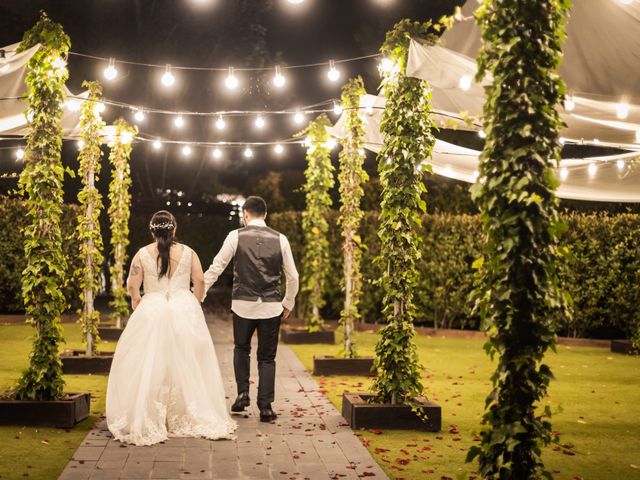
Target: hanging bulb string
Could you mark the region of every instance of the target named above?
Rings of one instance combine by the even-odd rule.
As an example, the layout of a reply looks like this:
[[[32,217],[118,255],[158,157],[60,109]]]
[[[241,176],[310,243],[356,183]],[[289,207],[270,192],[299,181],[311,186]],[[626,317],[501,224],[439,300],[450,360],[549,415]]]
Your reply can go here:
[[[229,67],[209,67],[187,66],[179,66],[171,64],[171,70],[178,70],[203,71],[224,72],[228,72]],[[329,61],[312,63],[291,65],[280,65],[280,69],[284,71],[287,70],[327,66]],[[164,70],[167,64],[158,64],[115,59],[115,63],[125,64],[151,68],[155,68]],[[357,57],[353,57],[332,61],[336,64],[342,64],[380,57],[381,53],[376,53]],[[268,67],[234,67],[234,71],[239,72],[252,72],[273,71],[275,65]],[[103,62],[109,62],[111,57],[104,57],[76,52],[70,51],[69,55],[96,60]]]

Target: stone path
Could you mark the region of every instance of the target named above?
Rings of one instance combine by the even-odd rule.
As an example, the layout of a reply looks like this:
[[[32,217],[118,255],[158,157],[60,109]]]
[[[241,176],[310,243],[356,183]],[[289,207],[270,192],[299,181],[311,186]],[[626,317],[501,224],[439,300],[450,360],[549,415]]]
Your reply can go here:
[[[123,444],[113,439],[102,419],[89,433],[58,480],[169,479],[280,480],[300,480],[355,479],[363,477],[384,480],[388,478],[333,406],[320,391],[317,384],[289,348],[281,344],[278,349],[277,366],[276,400],[273,405],[280,417],[274,424],[259,423],[257,407],[253,404],[244,415],[234,415],[239,424],[236,440],[211,441],[203,439],[186,439],[172,438],[162,444],[149,447],[137,447]],[[228,404],[235,398],[235,384],[233,379],[231,323],[208,317],[210,331],[213,336],[225,383]],[[257,380],[257,366],[254,359],[252,380]],[[256,385],[251,385],[251,398],[256,399]]]

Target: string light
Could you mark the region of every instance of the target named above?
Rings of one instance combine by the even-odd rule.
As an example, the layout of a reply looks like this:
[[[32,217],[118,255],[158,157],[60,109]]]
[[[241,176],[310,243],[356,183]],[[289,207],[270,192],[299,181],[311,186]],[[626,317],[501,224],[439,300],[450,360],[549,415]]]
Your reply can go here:
[[[229,90],[233,90],[237,88],[239,83],[239,82],[234,72],[234,67],[229,67],[228,72],[228,74],[225,80],[225,84],[226,86]]]
[[[221,158],[222,154],[222,152],[219,148],[215,148],[213,151],[213,156],[216,160],[217,159]]]
[[[334,101],[334,103],[333,112],[337,115],[341,115],[343,111],[343,108],[338,102]]]
[[[220,115],[217,120],[216,123],[216,127],[218,130],[222,130],[226,127],[226,123],[222,116]]]
[[[565,109],[568,111],[573,111],[575,108],[575,102],[573,98],[573,96],[568,96],[565,98],[564,105]]]
[[[616,164],[618,171],[622,171],[625,167],[625,161],[621,159],[617,160]]]
[[[19,148],[16,152],[16,157],[18,160],[22,160],[24,158],[25,154],[24,150],[21,148]]]
[[[564,181],[568,178],[569,172],[568,168],[564,167],[563,166],[560,170],[560,177],[562,181]]]
[[[69,111],[74,112],[76,112],[80,110],[81,106],[81,102],[75,99],[71,99],[66,102],[65,101],[65,105]]]
[[[379,62],[378,69],[382,72],[386,73],[390,73],[394,70],[395,66],[394,62],[390,58],[386,57]]]
[[[256,116],[255,125],[258,129],[262,129],[265,125],[265,122],[262,116],[260,115]]]
[[[129,144],[131,143],[133,139],[133,135],[131,133],[127,131],[123,131],[120,138],[122,143],[125,144]]]
[[[280,66],[276,64],[275,69],[275,74],[273,79],[273,83],[276,87],[280,88],[284,87],[284,86],[286,82],[286,78],[282,75]]]
[[[137,110],[134,115],[134,117],[135,121],[139,123],[144,121],[145,119],[145,115],[143,111],[141,110]]]
[[[340,72],[335,66],[335,61],[330,59],[329,64],[329,70],[327,74],[329,80],[333,82],[336,82],[340,77]]]
[[[165,87],[169,87],[173,86],[175,82],[175,78],[171,70],[171,65],[167,64],[165,68],[165,71],[161,78],[161,82]]]
[[[479,130],[478,132],[478,136],[483,139],[486,138],[486,132],[485,134],[484,130]]]
[[[184,122],[185,123],[183,118],[182,115],[178,115],[174,120],[174,125],[179,128],[181,128],[184,126]]]
[[[155,150],[157,150],[161,149],[162,145],[162,144],[159,140],[155,140],[152,145]]]
[[[360,148],[359,150],[358,148],[358,154],[363,157],[367,156],[366,155],[366,152],[364,148]]]
[[[628,117],[629,111],[629,104],[625,103],[620,103],[616,105],[616,114],[618,119],[625,119]]]
[[[561,137],[563,136],[559,137],[559,142],[562,146],[563,145],[567,142],[566,141],[565,137]]]
[[[185,145],[184,147],[183,145],[182,151],[183,155],[188,157],[189,156],[191,155],[192,151],[191,147],[189,145]]]
[[[464,75],[460,78],[459,83],[460,90],[467,91],[470,89],[472,83],[472,79],[470,75]]]
[[[100,102],[99,102],[95,104],[94,108],[96,113],[101,114],[106,110],[106,107],[104,103]]]
[[[106,79],[110,81],[114,80],[117,76],[118,75],[118,71],[116,67],[115,66],[115,59],[113,58],[109,58],[109,62],[107,67],[104,69],[103,74],[105,78]]]
[[[299,111],[295,111],[297,112],[294,115],[294,121],[296,124],[300,124],[304,122],[305,117],[303,113]]]
[[[591,178],[595,177],[595,176],[597,172],[597,165],[594,163],[590,163],[588,167],[588,173],[590,177]]]
[[[244,154],[245,158],[252,158],[254,154],[253,155],[253,150],[248,146],[247,145],[244,151]]]
[[[331,138],[327,140],[325,145],[329,150],[333,150],[336,147],[337,143],[335,139],[333,138]]]
[[[284,147],[280,144],[276,144],[274,147],[274,151],[277,155],[281,155],[283,153],[284,149]]]
[[[304,2],[304,0],[288,0],[289,3],[297,5],[298,4],[300,4]]]
[[[77,143],[77,147],[79,150],[83,148],[84,146],[84,141],[82,140],[78,140]]]
[[[66,62],[61,57],[57,57],[53,59],[52,64],[53,68],[57,70],[62,71],[66,69]]]

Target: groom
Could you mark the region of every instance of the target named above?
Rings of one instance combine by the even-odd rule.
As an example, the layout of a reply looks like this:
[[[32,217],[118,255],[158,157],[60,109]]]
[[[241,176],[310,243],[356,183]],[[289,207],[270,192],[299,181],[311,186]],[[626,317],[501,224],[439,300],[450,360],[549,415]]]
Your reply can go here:
[[[241,412],[250,404],[249,387],[251,341],[254,331],[258,331],[258,347],[257,351],[259,382],[257,402],[262,422],[270,422],[278,418],[271,405],[274,399],[275,381],[275,362],[280,322],[288,317],[293,307],[298,288],[298,276],[288,240],[285,236],[267,226],[265,222],[267,206],[262,197],[250,196],[242,206],[244,228],[230,232],[205,275],[205,293],[213,285],[230,261],[234,260],[234,275],[232,295],[233,330],[234,336],[234,367],[238,396],[230,409],[234,412]],[[283,300],[280,288],[281,278],[283,271],[286,278],[286,292]]]

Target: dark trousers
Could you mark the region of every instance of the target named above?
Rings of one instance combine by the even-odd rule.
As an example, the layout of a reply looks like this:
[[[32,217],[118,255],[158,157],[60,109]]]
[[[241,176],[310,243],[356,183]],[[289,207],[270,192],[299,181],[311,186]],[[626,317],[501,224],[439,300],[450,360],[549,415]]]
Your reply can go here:
[[[234,353],[234,369],[238,393],[249,392],[250,363],[251,341],[254,331],[258,330],[258,346],[257,353],[259,380],[257,406],[266,406],[274,401],[275,385],[275,376],[276,366],[275,359],[277,350],[279,330],[281,321],[281,315],[273,318],[265,319],[245,319],[233,313]]]

